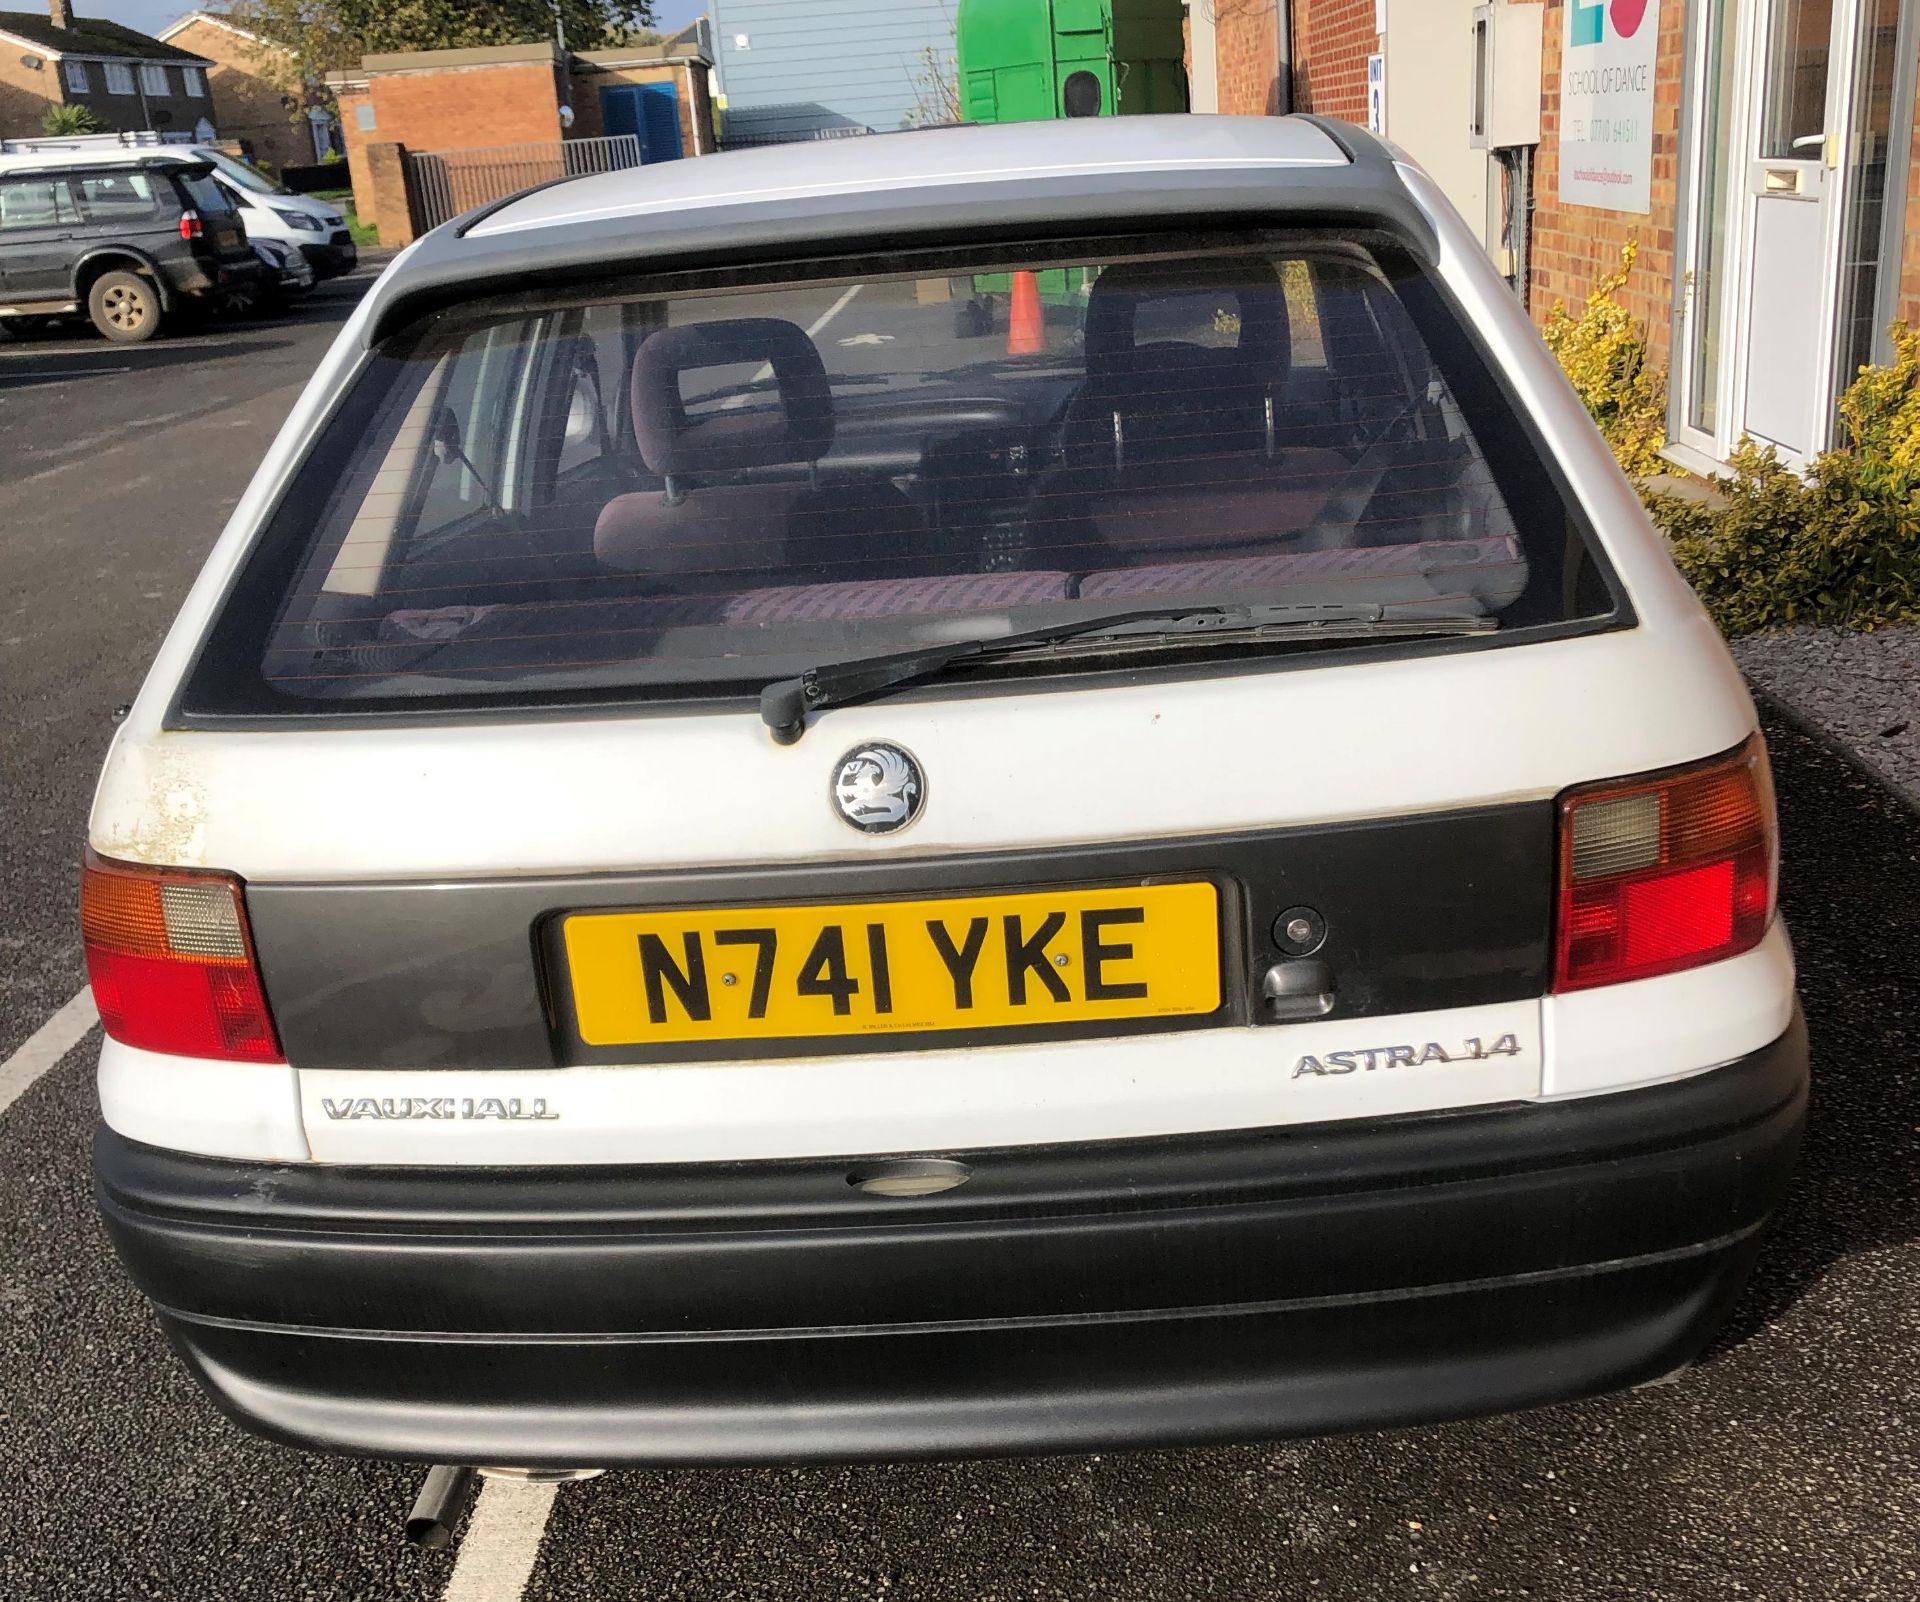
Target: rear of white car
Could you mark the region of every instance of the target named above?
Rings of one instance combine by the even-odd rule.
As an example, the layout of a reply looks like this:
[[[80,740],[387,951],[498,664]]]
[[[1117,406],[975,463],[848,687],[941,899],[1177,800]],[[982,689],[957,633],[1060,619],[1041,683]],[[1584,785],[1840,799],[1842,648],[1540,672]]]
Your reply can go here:
[[[195,1372],[242,1423],[301,1445],[435,1461],[552,1467],[917,1456],[1233,1439],[1416,1422],[1564,1399],[1660,1376],[1698,1354],[1737,1295],[1796,1149],[1806,1086],[1764,751],[1739,676],[1512,297],[1424,177],[1357,132],[1302,119],[1139,118],[1033,129],[965,129],[856,143],[824,181],[807,151],[760,152],[553,186],[437,232],[398,261],[350,322],[235,515],[116,743],[97,797],[82,911],[103,1020],[99,1194],[121,1254]]]

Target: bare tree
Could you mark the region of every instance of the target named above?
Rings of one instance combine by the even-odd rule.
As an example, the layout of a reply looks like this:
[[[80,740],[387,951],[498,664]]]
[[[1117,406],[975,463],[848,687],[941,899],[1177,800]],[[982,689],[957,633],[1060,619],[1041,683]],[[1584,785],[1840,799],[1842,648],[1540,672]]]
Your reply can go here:
[[[916,103],[905,115],[908,126],[922,127],[951,125],[961,122],[963,108],[954,53],[929,44],[918,54],[916,66],[908,71]]]

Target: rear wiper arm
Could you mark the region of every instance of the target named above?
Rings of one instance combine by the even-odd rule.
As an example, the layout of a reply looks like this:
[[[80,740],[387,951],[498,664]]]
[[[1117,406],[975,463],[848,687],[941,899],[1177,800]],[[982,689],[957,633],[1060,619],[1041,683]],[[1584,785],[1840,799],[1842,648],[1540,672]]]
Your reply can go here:
[[[961,661],[990,658],[1022,650],[1137,636],[1178,639],[1216,633],[1313,631],[1350,625],[1363,633],[1406,627],[1409,632],[1447,632],[1495,627],[1492,619],[1443,614],[1414,615],[1403,621],[1388,620],[1384,605],[1375,604],[1217,605],[1170,611],[1163,607],[1130,609],[1024,631],[950,641],[903,652],[820,665],[794,677],[767,684],[761,694],[761,715],[777,742],[790,745],[804,734],[806,714],[861,699],[937,675]]]

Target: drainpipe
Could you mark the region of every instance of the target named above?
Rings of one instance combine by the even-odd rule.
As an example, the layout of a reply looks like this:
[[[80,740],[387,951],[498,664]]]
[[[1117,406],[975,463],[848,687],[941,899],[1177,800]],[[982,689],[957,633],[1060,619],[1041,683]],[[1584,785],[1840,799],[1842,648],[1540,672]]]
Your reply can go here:
[[[1274,0],[1275,24],[1275,89],[1277,114],[1286,115],[1294,110],[1293,79],[1293,29],[1292,10],[1293,0]]]
[[[690,123],[693,136],[693,155],[698,156],[708,153],[704,147],[701,130],[701,105],[694,97],[694,62],[686,61],[682,66],[686,84]],[[708,115],[711,116],[711,67],[706,74],[706,102]]]

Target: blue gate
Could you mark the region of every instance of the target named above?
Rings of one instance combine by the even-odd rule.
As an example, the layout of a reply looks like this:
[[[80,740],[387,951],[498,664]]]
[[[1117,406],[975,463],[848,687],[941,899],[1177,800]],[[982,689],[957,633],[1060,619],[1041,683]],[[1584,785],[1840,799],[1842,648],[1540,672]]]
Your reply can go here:
[[[608,135],[634,135],[640,140],[643,162],[650,163],[681,158],[684,154],[679,116],[677,85],[671,82],[610,85],[600,88],[602,124]]]

